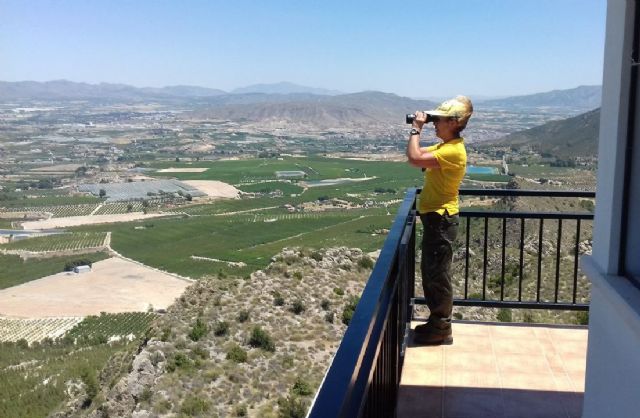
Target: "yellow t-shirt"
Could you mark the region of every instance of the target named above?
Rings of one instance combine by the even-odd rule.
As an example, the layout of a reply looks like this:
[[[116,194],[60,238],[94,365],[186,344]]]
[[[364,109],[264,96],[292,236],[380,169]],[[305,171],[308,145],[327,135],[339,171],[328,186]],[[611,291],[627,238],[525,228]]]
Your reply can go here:
[[[463,138],[460,138],[425,148],[434,155],[440,166],[439,170],[426,168],[424,178],[424,185],[421,192],[418,207],[419,212],[423,214],[430,212],[436,212],[442,215],[446,211],[451,215],[459,213],[459,202],[458,197],[459,187],[465,174],[467,158]]]

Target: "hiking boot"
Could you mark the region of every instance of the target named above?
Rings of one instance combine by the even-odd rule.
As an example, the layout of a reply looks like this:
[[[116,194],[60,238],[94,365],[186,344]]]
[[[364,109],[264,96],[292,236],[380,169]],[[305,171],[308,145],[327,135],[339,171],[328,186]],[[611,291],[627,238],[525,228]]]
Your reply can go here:
[[[428,334],[433,332],[437,333],[441,333],[445,332],[451,333],[451,325],[450,320],[445,320],[434,318],[430,318],[426,323],[418,325],[414,328],[414,334]]]
[[[418,325],[414,328],[414,334],[427,334],[433,332],[434,328],[435,328],[432,323],[428,322],[426,322],[426,323]]]
[[[437,330],[432,327],[428,331],[424,331],[428,328],[426,323],[425,326],[419,331],[414,331],[413,341],[417,344],[422,345],[449,345],[453,343],[452,333],[451,329],[441,330]],[[419,328],[416,326],[416,330]]]

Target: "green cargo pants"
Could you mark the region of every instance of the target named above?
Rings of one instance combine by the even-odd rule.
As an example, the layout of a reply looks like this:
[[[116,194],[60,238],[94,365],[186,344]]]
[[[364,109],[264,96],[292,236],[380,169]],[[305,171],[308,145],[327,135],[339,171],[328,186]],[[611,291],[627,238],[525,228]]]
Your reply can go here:
[[[453,306],[453,296],[451,266],[453,255],[452,245],[456,238],[457,234],[459,219],[458,215],[441,215],[436,212],[429,212],[420,216],[423,225],[422,254],[421,268],[423,289],[427,305],[430,311],[429,323],[433,326],[440,329],[449,329],[451,325],[451,318]]]

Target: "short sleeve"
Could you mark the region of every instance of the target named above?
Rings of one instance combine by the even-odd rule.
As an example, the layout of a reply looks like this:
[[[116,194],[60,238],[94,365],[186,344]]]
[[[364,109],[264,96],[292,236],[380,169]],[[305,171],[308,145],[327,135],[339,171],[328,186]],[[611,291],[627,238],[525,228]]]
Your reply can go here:
[[[463,169],[466,165],[466,156],[458,146],[447,146],[445,145],[431,151],[434,156],[438,162],[441,169]]]

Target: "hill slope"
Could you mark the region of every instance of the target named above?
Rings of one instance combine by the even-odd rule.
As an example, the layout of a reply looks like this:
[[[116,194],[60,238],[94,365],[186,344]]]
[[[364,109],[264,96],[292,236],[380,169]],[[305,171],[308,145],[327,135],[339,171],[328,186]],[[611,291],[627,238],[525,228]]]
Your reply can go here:
[[[274,127],[304,126],[313,129],[331,129],[361,127],[376,125],[403,123],[404,114],[413,112],[417,109],[427,109],[435,106],[434,102],[416,100],[387,93],[369,91],[359,93],[331,96],[303,95],[305,94],[280,96],[277,102],[268,99],[274,96],[262,95],[237,95],[215,98],[208,109],[197,112],[195,116],[253,123]]]
[[[560,157],[597,156],[597,143],[599,132],[600,108],[568,119],[551,122],[526,130],[510,134],[496,141],[492,141],[484,144],[486,146],[499,145],[528,146],[540,152],[548,153]]]
[[[528,108],[535,107],[564,107],[590,109],[594,109],[600,106],[602,89],[601,86],[580,86],[573,89],[559,90],[528,95],[516,96],[499,99],[483,101],[483,106],[502,107],[524,107]]]

